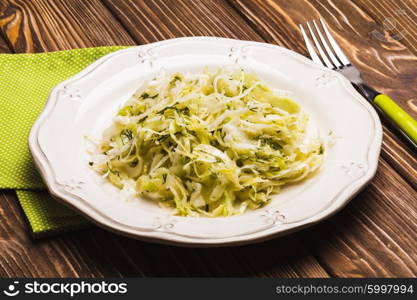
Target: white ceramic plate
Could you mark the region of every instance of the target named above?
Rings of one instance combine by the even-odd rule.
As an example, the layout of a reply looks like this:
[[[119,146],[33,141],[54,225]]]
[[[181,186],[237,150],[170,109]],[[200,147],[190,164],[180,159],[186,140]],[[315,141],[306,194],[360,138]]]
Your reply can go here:
[[[382,130],[377,114],[342,75],[315,64],[306,58],[292,51],[268,44],[219,38],[194,37],[168,40],[118,51],[103,57],[78,74],[56,86],[51,92],[47,104],[32,129],[29,140],[31,152],[51,194],[64,203],[106,228],[139,239],[192,246],[208,246],[249,243],[286,234],[317,222],[333,214],[343,207],[375,174],[381,144]],[[236,64],[258,75],[274,87],[291,91],[293,99],[300,103],[311,119],[312,124],[324,137],[332,130],[334,138],[334,146],[327,149],[324,164],[319,173],[302,183],[285,188],[266,207],[237,216],[225,218],[192,218],[174,216],[148,201],[140,200],[128,202],[121,199],[118,191],[88,167],[88,144],[84,135],[99,136],[108,125],[120,106],[126,101],[142,81],[156,75],[163,68],[169,71],[186,71],[197,72],[207,66],[213,68],[232,64]]]

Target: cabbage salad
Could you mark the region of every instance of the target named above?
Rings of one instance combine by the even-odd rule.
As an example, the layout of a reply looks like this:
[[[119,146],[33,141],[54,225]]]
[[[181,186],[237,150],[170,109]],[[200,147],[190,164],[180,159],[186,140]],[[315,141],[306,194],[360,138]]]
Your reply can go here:
[[[90,166],[130,198],[140,197],[156,201],[162,206],[174,208],[177,216],[229,216],[241,213],[248,209],[255,209],[266,205],[274,194],[278,193],[283,185],[299,181],[316,171],[322,164],[324,148],[321,138],[306,138],[308,117],[293,100],[281,96],[255,75],[240,69],[222,68],[212,72],[208,71],[198,74],[164,74],[153,79],[137,90],[113,119],[112,126],[106,130],[91,157]]]

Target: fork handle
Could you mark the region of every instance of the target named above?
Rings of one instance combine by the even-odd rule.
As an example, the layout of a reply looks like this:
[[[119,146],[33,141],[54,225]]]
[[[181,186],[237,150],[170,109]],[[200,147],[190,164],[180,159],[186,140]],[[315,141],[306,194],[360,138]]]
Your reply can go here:
[[[374,99],[374,103],[387,115],[417,144],[417,121],[413,118],[406,112],[395,102],[388,96],[384,94],[378,94]]]
[[[413,152],[417,153],[417,143],[400,127],[396,121],[392,118],[374,101],[376,97],[384,94],[381,94],[370,87],[362,83],[356,84],[352,83],[356,90],[368,100],[374,108],[378,114],[382,122],[392,130],[395,135],[399,138],[407,145],[408,145]],[[394,102],[395,105],[399,107],[395,102],[390,99],[392,101],[384,101],[384,99],[379,98],[381,102]],[[387,104],[383,107],[387,108]]]

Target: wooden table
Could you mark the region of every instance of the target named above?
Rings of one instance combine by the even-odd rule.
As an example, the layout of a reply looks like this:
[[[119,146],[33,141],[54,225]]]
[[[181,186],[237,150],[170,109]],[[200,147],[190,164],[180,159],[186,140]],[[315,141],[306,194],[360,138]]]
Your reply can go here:
[[[415,277],[417,273],[417,157],[391,133],[384,127],[384,139],[378,172],[370,184],[340,213],[318,225],[295,234],[254,245],[212,249],[191,249],[150,244],[122,237],[97,228],[63,235],[35,242],[30,238],[13,191],[2,191],[0,203],[0,277],[42,277],[209,276],[318,277]],[[306,55],[306,49],[297,24],[316,18],[324,18],[349,58],[362,72],[364,80],[373,87],[392,96],[405,110],[417,118],[417,5],[415,0],[372,1],[368,0],[323,0],[213,1],[170,0],[162,1],[84,0],[0,0],[0,52],[13,53],[53,51],[76,48],[109,45],[139,45],[174,37],[207,35],[267,42],[285,47]]]

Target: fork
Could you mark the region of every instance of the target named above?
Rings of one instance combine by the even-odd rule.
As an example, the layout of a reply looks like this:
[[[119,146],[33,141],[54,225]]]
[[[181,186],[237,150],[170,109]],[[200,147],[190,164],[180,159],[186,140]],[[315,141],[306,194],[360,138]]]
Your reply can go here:
[[[383,121],[387,124],[417,152],[417,122],[388,96],[380,93],[368,86],[364,84],[359,71],[355,66],[353,66],[331,34],[324,21],[320,19],[322,30],[315,20],[306,23],[310,35],[319,54],[317,54],[310,41],[302,24],[299,25],[309,53],[312,60],[316,63],[325,66],[342,74],[349,80],[359,93],[367,99],[374,107]]]

